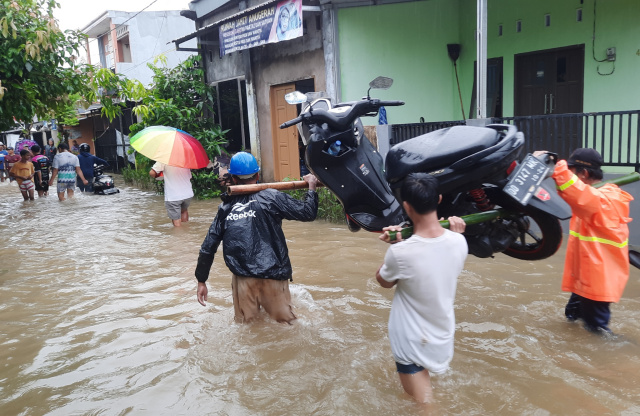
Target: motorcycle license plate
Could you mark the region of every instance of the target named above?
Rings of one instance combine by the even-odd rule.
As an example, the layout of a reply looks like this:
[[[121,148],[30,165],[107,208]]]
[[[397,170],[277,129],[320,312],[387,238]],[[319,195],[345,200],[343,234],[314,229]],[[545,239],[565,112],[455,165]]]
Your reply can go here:
[[[103,191],[105,195],[118,193],[120,191],[116,188],[109,188],[111,189],[106,189]]]
[[[503,190],[517,201],[523,205],[527,205],[530,199],[543,180],[547,177],[550,167],[536,158],[529,154],[512,174],[509,181]]]

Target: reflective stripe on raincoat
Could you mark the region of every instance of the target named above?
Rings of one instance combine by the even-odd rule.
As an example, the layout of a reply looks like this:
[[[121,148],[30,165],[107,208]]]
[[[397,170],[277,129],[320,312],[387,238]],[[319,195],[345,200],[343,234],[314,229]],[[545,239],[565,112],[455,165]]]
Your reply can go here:
[[[629,267],[628,246],[629,230],[627,224],[632,220],[629,216],[629,202],[634,199],[630,194],[622,190],[617,185],[609,184],[597,188],[587,185],[569,170],[566,161],[560,160],[556,166],[552,177],[556,182],[559,195],[572,207],[572,215],[562,285],[562,290],[574,293],[592,300],[606,302],[618,302],[622,294],[629,276]]]

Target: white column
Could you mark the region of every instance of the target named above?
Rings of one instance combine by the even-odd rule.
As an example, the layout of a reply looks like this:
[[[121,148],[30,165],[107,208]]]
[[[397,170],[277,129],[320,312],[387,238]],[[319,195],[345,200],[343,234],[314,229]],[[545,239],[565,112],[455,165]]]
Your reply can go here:
[[[477,28],[476,32],[477,52],[477,77],[476,82],[477,118],[482,119],[486,118],[487,93],[486,89],[487,69],[487,0],[477,0]]]

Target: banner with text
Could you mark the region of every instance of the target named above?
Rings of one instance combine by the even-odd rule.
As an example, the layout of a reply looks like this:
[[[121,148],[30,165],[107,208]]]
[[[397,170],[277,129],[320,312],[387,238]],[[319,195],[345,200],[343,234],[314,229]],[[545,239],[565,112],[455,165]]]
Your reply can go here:
[[[219,25],[220,57],[233,52],[251,48],[269,43],[274,43],[303,36],[302,9],[302,0],[286,0],[276,3],[272,3],[263,7],[258,8],[227,22]]]

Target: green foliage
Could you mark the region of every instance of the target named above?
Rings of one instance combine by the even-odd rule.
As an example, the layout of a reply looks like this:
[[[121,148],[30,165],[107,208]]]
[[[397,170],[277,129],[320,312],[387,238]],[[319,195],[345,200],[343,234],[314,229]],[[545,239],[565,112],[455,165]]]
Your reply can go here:
[[[125,167],[122,171],[123,178],[126,184],[131,184],[140,189],[152,190],[156,190],[158,192],[162,191],[161,185],[157,183],[157,181],[149,175],[149,169],[133,168],[129,167]]]
[[[192,181],[195,197],[198,199],[207,199],[219,197],[223,191],[217,182],[218,176],[213,172],[209,172],[205,170],[192,171]]]
[[[345,223],[345,215],[343,207],[337,198],[328,188],[323,187],[317,189],[319,198],[318,218],[319,217],[335,223]]]
[[[201,136],[200,142],[202,143],[205,150],[212,161],[216,156],[220,155],[225,151],[222,146],[227,143],[224,135],[230,130],[222,130],[221,125],[213,125],[211,129]]]
[[[226,143],[224,136],[226,132],[213,122],[213,109],[212,104],[215,98],[213,87],[207,85],[204,81],[204,72],[200,67],[200,56],[193,56],[174,68],[159,67],[152,64],[148,64],[154,74],[153,79],[153,85],[146,95],[131,97],[142,101],[133,109],[136,114],[142,116],[142,122],[132,126],[131,133],[134,134],[146,127],[156,125],[171,126],[187,132],[200,141],[207,150],[210,157],[220,155],[220,146]],[[137,94],[137,90],[132,90],[131,93]]]
[[[124,75],[114,73],[109,69],[105,68],[101,68],[94,71],[91,78],[91,88],[86,94],[86,98],[88,102],[95,102],[99,101],[102,106],[100,113],[111,121],[122,114],[122,110],[127,101],[142,101],[149,93],[139,81],[127,79]]]
[[[76,126],[79,124],[77,108],[82,99],[81,95],[76,93],[69,95],[69,102],[62,108],[55,113],[55,117],[57,121],[60,126]]]
[[[174,68],[159,67],[157,61],[148,65],[154,73],[152,87],[146,90],[139,84],[109,71],[99,70],[94,78],[94,91],[100,91],[90,98],[99,99],[103,106],[102,113],[112,121],[121,111],[121,102],[134,101],[138,103],[133,109],[134,113],[142,118],[141,122],[131,126],[130,132],[132,136],[147,127],[158,125],[174,127],[189,133],[201,143],[211,160],[223,152],[223,147],[227,142],[224,136],[228,130],[222,130],[220,126],[214,123],[212,102],[215,98],[213,87],[207,85],[204,81],[204,72],[200,66],[200,56],[193,56]],[[202,199],[217,197],[223,192],[216,180],[218,176],[205,169],[194,171],[192,181],[196,197]],[[145,181],[151,165],[149,160],[144,161],[136,156],[136,168],[140,173],[126,172],[125,181],[130,179],[146,189],[154,188],[157,181],[152,185]],[[162,57],[158,60],[167,63]]]
[[[149,175],[149,172],[153,163],[150,159],[139,153],[135,153],[135,167],[126,166],[122,171],[123,178],[125,183],[133,185],[141,189],[150,190],[154,190],[159,193],[163,193],[163,186],[162,181],[157,181]]]
[[[318,187],[317,192],[319,200],[318,213],[317,218],[326,220],[335,223],[345,223],[345,216],[344,209],[335,195],[326,187]],[[304,189],[298,189],[300,190],[284,191],[286,193],[297,199],[302,199],[308,190]],[[299,180],[295,179],[286,178],[285,181],[294,180]]]
[[[0,132],[14,125],[13,117],[19,120],[31,121],[34,115],[42,119],[52,118],[54,114],[63,110],[69,104],[69,95],[78,92],[87,92],[87,77],[90,68],[76,62],[80,47],[84,44],[85,36],[78,31],[60,31],[53,16],[53,10],[60,6],[53,0],[0,0]]]

